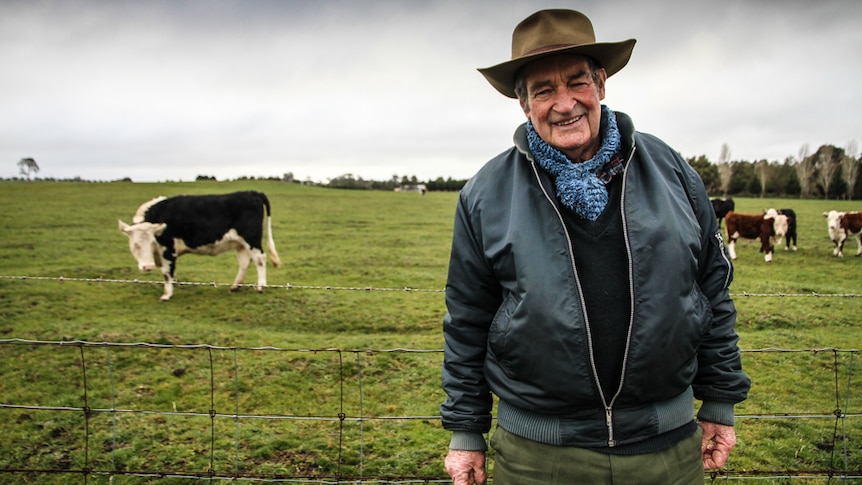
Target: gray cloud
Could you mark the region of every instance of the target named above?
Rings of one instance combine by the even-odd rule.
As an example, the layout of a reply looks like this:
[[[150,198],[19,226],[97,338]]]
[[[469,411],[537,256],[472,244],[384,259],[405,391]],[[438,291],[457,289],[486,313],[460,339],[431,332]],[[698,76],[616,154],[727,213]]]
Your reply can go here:
[[[111,180],[129,176],[135,181],[190,180],[199,174],[228,178],[244,175],[275,176],[291,171],[299,178],[321,180],[347,173],[378,179],[396,175],[467,178],[492,156],[510,146],[512,129],[524,118],[515,102],[498,95],[475,70],[507,59],[513,25],[534,10],[556,5],[543,1],[320,1],[13,1],[0,3],[0,66],[0,177],[16,176],[18,159],[33,156],[45,177]],[[685,155],[717,158],[722,143],[728,143],[734,159],[777,160],[796,154],[803,143],[844,145],[855,138],[860,122],[861,31],[854,26],[862,10],[860,2],[837,0],[818,2],[737,1],[672,3],[662,8],[647,2],[585,2],[580,7],[593,19],[599,40],[639,39],[630,65],[609,81],[607,104],[632,115],[638,128],[659,135]]]

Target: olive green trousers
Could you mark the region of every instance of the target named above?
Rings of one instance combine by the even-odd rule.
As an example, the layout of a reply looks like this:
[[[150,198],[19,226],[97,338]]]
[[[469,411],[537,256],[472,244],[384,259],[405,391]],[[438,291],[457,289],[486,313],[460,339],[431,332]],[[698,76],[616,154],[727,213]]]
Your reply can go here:
[[[579,448],[548,445],[521,438],[497,426],[491,440],[491,445],[494,449],[493,485],[704,485],[704,475],[701,450],[702,432],[699,427],[696,433],[671,448],[659,452],[639,455],[611,455]]]

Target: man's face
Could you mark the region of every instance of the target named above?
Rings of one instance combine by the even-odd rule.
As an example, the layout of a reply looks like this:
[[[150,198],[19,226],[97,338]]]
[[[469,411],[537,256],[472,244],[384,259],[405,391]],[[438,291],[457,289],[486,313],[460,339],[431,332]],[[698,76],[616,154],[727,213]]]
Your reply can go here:
[[[605,69],[598,69],[595,82],[593,79],[589,64],[584,56],[568,54],[548,57],[534,61],[525,67],[524,75],[527,99],[519,100],[526,116],[531,120],[538,135],[547,143],[563,153],[572,161],[579,162],[589,160],[598,150],[600,146],[601,101],[605,96],[604,86],[607,75]]]

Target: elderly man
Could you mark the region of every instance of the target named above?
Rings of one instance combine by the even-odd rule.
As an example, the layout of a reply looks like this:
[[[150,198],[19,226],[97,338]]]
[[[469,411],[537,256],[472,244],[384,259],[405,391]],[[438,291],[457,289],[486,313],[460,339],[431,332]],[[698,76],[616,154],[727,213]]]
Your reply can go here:
[[[722,467],[735,443],[734,405],[745,399],[751,383],[742,369],[735,328],[736,311],[728,290],[733,271],[706,191],[696,172],[672,149],[656,137],[635,131],[630,118],[603,105],[607,79],[628,63],[636,40],[597,44],[590,19],[577,11],[544,9],[518,24],[512,37],[512,60],[479,71],[501,94],[518,100],[527,120],[514,134],[514,146],[488,162],[464,187],[458,200],[446,294],[445,347],[442,381],[448,397],[441,407],[443,426],[453,432],[445,465],[455,485],[485,484],[485,437],[491,426],[492,395],[498,396],[497,427],[490,442],[495,451],[494,481],[496,485],[637,483],[661,485],[703,483],[704,468]],[[695,419],[694,398],[701,402]]]

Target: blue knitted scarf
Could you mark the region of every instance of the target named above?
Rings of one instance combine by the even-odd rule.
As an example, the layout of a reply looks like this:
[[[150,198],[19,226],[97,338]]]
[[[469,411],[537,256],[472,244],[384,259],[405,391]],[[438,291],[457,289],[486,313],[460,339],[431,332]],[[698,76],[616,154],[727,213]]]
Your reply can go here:
[[[527,122],[527,136],[530,150],[538,164],[546,171],[555,177],[556,192],[561,203],[586,219],[595,222],[606,207],[608,200],[608,192],[604,182],[598,178],[597,172],[608,164],[619,149],[621,139],[614,113],[607,106],[602,105],[600,132],[603,141],[601,147],[593,158],[581,163],[573,163],[563,153],[552,147],[539,137],[530,121]]]

